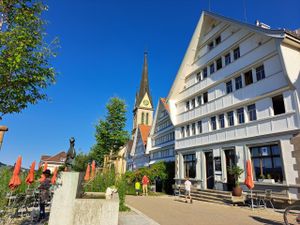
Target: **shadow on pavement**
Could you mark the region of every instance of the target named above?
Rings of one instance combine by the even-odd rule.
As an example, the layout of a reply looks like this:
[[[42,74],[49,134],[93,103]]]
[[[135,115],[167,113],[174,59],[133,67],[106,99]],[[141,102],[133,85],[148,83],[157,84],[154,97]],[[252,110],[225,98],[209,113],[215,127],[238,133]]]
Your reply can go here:
[[[256,216],[249,216],[253,219],[257,221],[263,223],[261,224],[276,225],[282,225],[283,223],[283,222],[271,220],[263,218]]]

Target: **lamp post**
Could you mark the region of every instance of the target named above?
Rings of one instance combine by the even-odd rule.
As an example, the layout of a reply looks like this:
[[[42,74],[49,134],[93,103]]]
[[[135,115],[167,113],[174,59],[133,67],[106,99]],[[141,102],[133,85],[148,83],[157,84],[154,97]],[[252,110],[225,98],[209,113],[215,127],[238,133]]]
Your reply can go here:
[[[4,135],[5,132],[9,130],[8,129],[6,126],[0,126],[0,151],[2,146]]]

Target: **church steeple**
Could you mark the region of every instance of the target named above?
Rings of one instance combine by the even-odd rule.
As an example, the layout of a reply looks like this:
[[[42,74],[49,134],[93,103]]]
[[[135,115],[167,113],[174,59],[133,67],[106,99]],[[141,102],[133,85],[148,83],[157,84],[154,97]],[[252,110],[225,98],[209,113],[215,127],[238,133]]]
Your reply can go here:
[[[136,101],[135,108],[139,107],[146,93],[147,93],[150,101],[150,104],[153,105],[152,102],[152,98],[150,92],[149,86],[148,73],[148,53],[146,52],[144,52],[144,61],[142,73],[142,79],[141,79],[139,92],[136,98]]]
[[[139,124],[151,125],[152,124],[153,112],[154,111],[153,106],[152,97],[150,93],[148,74],[148,54],[146,51],[144,54],[144,60],[142,73],[142,77],[139,90],[136,94],[134,109],[133,111],[134,115],[133,130],[132,132],[134,133],[136,129]]]

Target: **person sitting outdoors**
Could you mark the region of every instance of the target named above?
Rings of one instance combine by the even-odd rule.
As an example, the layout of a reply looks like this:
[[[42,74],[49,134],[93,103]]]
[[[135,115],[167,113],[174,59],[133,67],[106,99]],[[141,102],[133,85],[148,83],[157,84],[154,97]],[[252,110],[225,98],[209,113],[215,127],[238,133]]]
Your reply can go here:
[[[135,183],[135,188],[136,196],[140,195],[141,184],[137,179]]]
[[[186,180],[184,184],[185,186],[185,201],[187,204],[187,197],[189,197],[190,201],[191,204],[192,202],[191,191],[191,187],[192,183],[190,182],[188,177],[186,177],[185,180]]]
[[[149,182],[150,182],[148,177],[145,175],[144,175],[142,179],[142,185],[143,191],[143,195],[147,195],[148,197],[148,186]]]
[[[45,219],[46,216],[45,211],[45,206],[49,199],[50,195],[51,180],[50,177],[51,173],[49,169],[48,169],[43,172],[44,176],[45,174],[45,179],[43,180],[38,188],[40,192],[40,211],[39,220],[41,220]]]

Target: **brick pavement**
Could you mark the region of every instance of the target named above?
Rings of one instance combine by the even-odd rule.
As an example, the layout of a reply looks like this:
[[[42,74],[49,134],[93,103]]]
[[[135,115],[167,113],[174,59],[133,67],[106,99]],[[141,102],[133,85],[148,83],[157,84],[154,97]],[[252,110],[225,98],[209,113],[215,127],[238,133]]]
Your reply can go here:
[[[239,207],[195,201],[191,204],[179,201],[175,201],[173,196],[163,196],[157,197],[147,196],[149,197],[141,196],[126,196],[126,203],[131,206],[137,209],[155,221],[162,225],[205,225],[209,224],[214,225],[251,225],[262,224],[283,225],[283,217],[282,210],[275,212],[270,209],[256,209],[252,210],[247,207]]]

